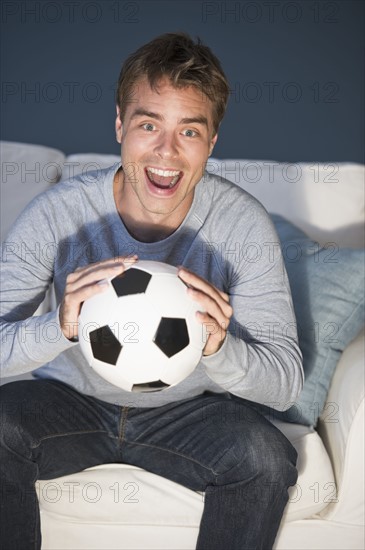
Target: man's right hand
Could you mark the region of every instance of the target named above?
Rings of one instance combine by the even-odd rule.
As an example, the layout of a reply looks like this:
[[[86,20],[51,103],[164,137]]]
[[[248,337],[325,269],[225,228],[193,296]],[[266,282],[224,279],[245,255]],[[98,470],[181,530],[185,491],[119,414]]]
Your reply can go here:
[[[138,260],[137,256],[129,257],[118,257],[98,262],[76,269],[76,271],[67,275],[65,291],[60,307],[59,313],[61,330],[67,339],[75,339],[78,335],[78,318],[82,303],[89,298],[101,292],[107,288],[107,284],[104,283],[104,280],[122,273],[129,266],[133,264]]]

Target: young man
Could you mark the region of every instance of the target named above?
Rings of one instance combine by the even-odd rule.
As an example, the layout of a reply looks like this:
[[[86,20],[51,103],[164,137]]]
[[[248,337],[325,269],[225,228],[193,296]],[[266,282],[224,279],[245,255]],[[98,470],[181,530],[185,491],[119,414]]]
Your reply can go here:
[[[116,136],[121,146],[121,164],[99,172],[97,176],[62,182],[34,200],[12,228],[2,273],[2,376],[34,372],[36,380],[15,382],[2,387],[1,477],[3,485],[1,546],[7,550],[41,548],[39,516],[34,484],[37,479],[50,479],[102,463],[119,462],[134,464],[206,494],[197,548],[211,550],[271,549],[288,497],[286,488],[296,482],[296,452],[283,435],[255,410],[254,402],[270,404],[281,410],[296,398],[302,386],[301,358],[295,333],[287,329],[295,324],[288,282],[280,255],[269,255],[278,238],[264,209],[254,198],[227,181],[203,171],[213,149],[230,90],[220,64],[210,49],[182,34],[166,34],[143,46],[125,62],[118,82]],[[123,270],[138,259],[152,259],[176,265],[188,291],[201,305],[200,322],[208,325],[209,334],[200,363],[192,374],[174,388],[154,393],[129,393],[114,387],[88,368],[78,346],[78,318],[81,302],[104,289],[100,281]],[[37,318],[31,316],[53,280],[58,305],[57,310]],[[29,250],[48,250],[44,255],[8,253],[22,249],[23,240]],[[254,244],[255,255],[248,253]]]

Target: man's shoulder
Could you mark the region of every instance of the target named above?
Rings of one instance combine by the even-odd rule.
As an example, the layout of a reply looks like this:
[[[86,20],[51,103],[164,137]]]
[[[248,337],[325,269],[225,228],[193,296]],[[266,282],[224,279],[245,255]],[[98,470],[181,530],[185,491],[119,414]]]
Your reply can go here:
[[[207,173],[205,182],[207,192],[211,193],[210,200],[210,207],[206,218],[205,225],[206,231],[209,235],[213,234],[229,239],[244,240],[249,234],[253,238],[270,237],[274,236],[272,221],[267,211],[260,201],[242,187],[216,174],[211,174]]]
[[[112,195],[112,178],[118,166],[113,166],[106,169],[81,173],[59,182],[34,197],[17,218],[8,235],[15,235],[20,232],[24,234],[29,226],[34,226],[39,234],[51,224],[54,230],[55,224],[59,228],[64,229],[68,226],[79,224],[91,214],[104,213],[108,208],[108,203],[106,187],[109,187]]]
[[[89,171],[84,171],[61,180],[45,191],[36,196],[28,206],[35,209],[52,208],[53,205],[59,210],[65,207],[69,211],[75,208],[86,200],[94,202],[94,200],[98,202],[103,194],[103,187],[113,176],[117,168],[117,164],[110,167]]]
[[[67,178],[61,179],[62,180],[50,189],[56,193],[71,193],[75,191],[85,190],[85,192],[91,192],[104,183],[114,175],[118,167],[118,163],[117,163],[105,168],[98,168],[91,170],[81,169],[78,173],[69,174]]]

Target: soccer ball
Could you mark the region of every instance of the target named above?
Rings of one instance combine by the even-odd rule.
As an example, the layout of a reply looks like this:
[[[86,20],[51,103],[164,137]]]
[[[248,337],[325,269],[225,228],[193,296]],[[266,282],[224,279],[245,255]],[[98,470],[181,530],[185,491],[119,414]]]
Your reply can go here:
[[[108,280],[109,286],[107,290],[90,298],[83,303],[79,317],[79,340],[81,349],[90,366],[101,376],[109,382],[127,391],[161,391],[182,381],[195,369],[201,357],[203,348],[206,342],[206,329],[196,318],[196,312],[203,309],[187,293],[187,287],[177,275],[177,268],[164,263],[152,261],[138,261],[121,274]]]

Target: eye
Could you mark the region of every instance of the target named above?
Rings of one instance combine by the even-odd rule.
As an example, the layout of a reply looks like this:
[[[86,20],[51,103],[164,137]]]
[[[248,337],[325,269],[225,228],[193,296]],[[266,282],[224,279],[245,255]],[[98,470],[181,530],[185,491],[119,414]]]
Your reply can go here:
[[[149,132],[153,131],[154,129],[154,125],[151,123],[146,123],[142,125],[142,128]]]
[[[191,129],[187,129],[182,132],[186,137],[195,137],[199,134],[197,132]]]

